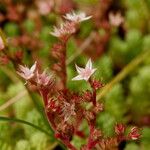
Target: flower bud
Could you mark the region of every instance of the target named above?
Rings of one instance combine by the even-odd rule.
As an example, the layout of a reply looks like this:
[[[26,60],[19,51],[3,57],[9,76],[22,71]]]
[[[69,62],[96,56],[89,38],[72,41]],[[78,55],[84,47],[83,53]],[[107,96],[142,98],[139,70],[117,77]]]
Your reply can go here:
[[[125,126],[122,124],[117,124],[115,127],[115,132],[117,135],[124,134],[125,130]]]
[[[135,140],[139,139],[139,138],[141,134],[139,133],[139,129],[136,127],[132,127],[130,133],[129,134],[129,138],[133,140]]]

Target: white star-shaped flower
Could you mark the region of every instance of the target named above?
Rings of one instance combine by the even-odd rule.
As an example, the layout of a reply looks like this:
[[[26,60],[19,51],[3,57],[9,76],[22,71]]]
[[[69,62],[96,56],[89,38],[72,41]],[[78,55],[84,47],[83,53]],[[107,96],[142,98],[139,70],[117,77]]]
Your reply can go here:
[[[92,68],[92,64],[91,59],[89,59],[85,67],[86,68],[77,67],[79,66],[75,65],[77,71],[79,75],[78,75],[71,80],[84,80],[88,81],[88,80],[91,76],[96,70],[96,68]]]
[[[76,13],[73,11],[72,12],[65,15],[64,18],[70,21],[77,23],[79,23],[86,20],[90,19],[92,16],[86,16],[86,14],[84,12]]]
[[[21,70],[16,72],[20,75],[20,76],[26,80],[28,80],[34,77],[35,73],[34,75],[37,65],[37,62],[35,62],[31,68],[29,68],[25,66],[19,65],[19,68]]]

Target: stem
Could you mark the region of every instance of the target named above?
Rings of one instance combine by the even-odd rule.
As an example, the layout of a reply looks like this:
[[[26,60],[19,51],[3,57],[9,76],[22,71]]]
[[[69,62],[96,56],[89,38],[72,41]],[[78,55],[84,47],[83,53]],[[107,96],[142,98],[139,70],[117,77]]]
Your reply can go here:
[[[92,84],[92,80],[91,77],[88,81],[91,87],[93,92],[92,99],[93,106],[96,106],[96,90],[97,89],[93,88]]]
[[[77,150],[70,142],[65,140],[66,141],[62,140],[65,145],[71,150]]]
[[[96,106],[96,91],[97,90],[93,89],[93,105]]]
[[[64,42],[63,44],[64,50],[63,48],[63,53],[62,66],[62,75],[63,73],[62,78],[63,88],[66,89],[67,77],[67,70],[66,57],[66,46],[67,42]]]
[[[48,104],[48,91],[41,90],[40,93],[43,98],[44,102],[45,110],[46,118],[51,126],[54,132],[56,130],[56,126],[54,122],[54,118],[51,116],[52,115],[48,113],[46,109],[46,108]]]
[[[97,95],[97,100],[99,100],[106,95],[109,91],[114,85],[122,80],[132,71],[140,64],[150,55],[150,51],[148,51],[144,52],[143,54],[141,54],[131,61],[118,75],[104,87],[102,91],[100,91]]]

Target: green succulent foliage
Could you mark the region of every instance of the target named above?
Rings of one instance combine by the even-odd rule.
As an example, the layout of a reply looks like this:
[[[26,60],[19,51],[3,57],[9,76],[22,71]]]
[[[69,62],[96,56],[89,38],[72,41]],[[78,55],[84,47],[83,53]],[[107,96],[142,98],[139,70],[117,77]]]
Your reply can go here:
[[[139,146],[137,144],[133,143],[130,143],[126,145],[125,150],[140,150]]]
[[[4,26],[4,31],[8,37],[13,37],[19,35],[20,31],[19,27],[16,23],[10,22],[8,23]]]
[[[131,0],[128,0],[123,2],[125,3],[127,8],[128,8],[128,11],[126,11],[126,21],[129,28],[132,28],[143,29],[148,27],[147,24],[148,19],[149,21],[148,17],[149,19],[149,10],[148,5],[146,5],[145,1],[135,0],[129,1]]]
[[[1,150],[13,150],[13,148],[10,144],[5,141],[2,141],[0,138],[0,146]]]
[[[31,33],[32,33],[35,28],[35,22],[32,20],[28,19],[24,21],[23,24],[24,29],[25,27],[26,32]]]
[[[48,130],[45,124],[44,123],[43,119],[39,113],[34,107],[30,112],[29,110],[24,119],[27,121],[36,125],[43,128],[43,129]],[[25,125],[23,125],[24,130],[26,137],[31,137],[32,135],[33,134],[37,132],[37,130],[29,126]]]
[[[127,35],[126,36],[126,41],[128,46],[126,54],[126,62],[128,63],[130,61],[142,51],[142,46],[143,42],[142,35],[140,31],[133,29],[135,30],[132,30],[128,31]]]
[[[75,0],[75,2],[83,4],[89,4],[89,5],[93,4],[93,5],[97,3],[99,1],[97,0]]]
[[[102,79],[102,81],[107,82],[112,78],[113,74],[113,68],[112,61],[109,56],[105,55],[103,56],[99,59],[94,62],[93,67],[95,66],[96,69],[97,67],[97,69],[94,75],[93,76],[98,79]]]
[[[121,68],[128,63],[135,57],[142,52],[143,48],[144,47],[146,46],[147,48],[147,43],[146,41],[143,45],[143,37],[140,31],[136,29],[131,29],[133,30],[128,30],[127,34],[126,35],[125,40],[123,40],[116,36],[112,36],[111,41],[110,39],[109,50],[109,54],[113,62],[117,67]]]
[[[25,95],[19,98],[18,101],[13,104],[12,107],[14,110],[15,115],[17,118],[24,119],[24,118],[26,114],[33,106],[33,104],[28,95],[29,94],[25,94]],[[5,93],[3,98],[4,100],[5,101],[16,96],[17,94],[18,96],[18,91],[20,92],[24,92],[25,90],[25,88],[23,84],[19,82],[20,83],[13,84],[9,86],[6,93]]]
[[[11,81],[10,80],[5,74],[4,72],[3,74],[3,70],[2,72],[0,68],[0,77],[4,79],[2,80],[0,80],[0,91],[5,91],[8,86],[9,85]],[[2,95],[3,97],[3,94],[0,94],[0,100]]]
[[[99,114],[97,118],[97,127],[101,129],[103,132],[105,137],[108,137],[114,134],[114,128],[116,121],[115,117],[111,114],[108,112],[103,112]]]
[[[150,112],[149,108],[150,106],[149,100],[150,94],[150,75],[149,77],[150,71],[150,65],[146,66],[144,66],[140,68],[137,74],[132,79],[130,83],[130,92],[128,100],[128,105],[129,103],[130,108],[134,114],[137,118],[143,115],[149,114]]]
[[[6,122],[1,122],[0,120],[0,146],[1,150],[12,150],[11,135],[11,128],[10,124]]]
[[[83,138],[81,139],[80,137],[76,136],[75,135],[72,142],[73,146],[74,144],[79,150],[81,146],[85,144],[86,144],[85,138],[84,140]]]
[[[116,84],[106,96],[105,99],[105,110],[115,117],[117,121],[124,121],[122,120],[124,117],[125,112],[126,114],[126,105],[125,101],[124,92],[123,88],[121,84]]]
[[[31,147],[36,150],[45,150],[48,146],[50,143],[49,137],[44,134],[45,133],[40,132],[36,132],[33,134],[32,135],[30,138]]]
[[[82,23],[80,27],[80,32],[79,36],[82,38],[84,38],[88,37],[92,30],[93,26],[92,22],[91,21],[87,21],[83,23]]]
[[[145,127],[142,129],[142,133],[140,134],[142,134],[141,141],[141,146],[142,150],[146,150],[150,149],[150,143],[149,145],[150,137],[150,128],[149,127]]]
[[[115,36],[111,38],[109,46],[109,54],[112,60],[113,64],[114,64],[120,67],[124,66],[125,62],[124,63],[125,59],[124,61],[125,58],[124,57],[128,49],[128,47],[127,43],[118,37],[116,36]]]
[[[31,150],[30,142],[26,140],[19,140],[16,144],[16,145],[14,150]]]
[[[67,56],[68,58],[72,56],[72,54],[79,50],[76,44],[74,39],[71,38],[67,43]]]
[[[146,50],[148,50],[150,46],[150,35],[148,35],[144,37],[143,40],[143,48]]]
[[[10,131],[11,128],[9,124],[5,122],[0,122],[0,139],[7,140],[8,138],[8,136],[9,138],[11,134]]]

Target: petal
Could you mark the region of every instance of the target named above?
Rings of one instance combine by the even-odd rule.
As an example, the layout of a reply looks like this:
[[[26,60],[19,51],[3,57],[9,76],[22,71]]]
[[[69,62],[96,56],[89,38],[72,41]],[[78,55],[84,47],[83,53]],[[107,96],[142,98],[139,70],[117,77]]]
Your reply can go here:
[[[83,78],[85,81],[88,81],[90,77],[91,76],[88,76]]]
[[[75,64],[76,69],[79,74],[85,69],[78,66]]]
[[[91,76],[97,69],[96,68],[94,69],[92,69]]]
[[[30,69],[30,71],[33,72],[35,71],[37,64],[36,60],[34,64]]]
[[[24,72],[25,71],[27,67],[22,66],[24,65],[19,65],[19,67],[20,71]]]
[[[83,77],[80,75],[77,76],[72,79],[73,80],[83,80]]]
[[[85,68],[88,69],[92,69],[92,63],[90,58],[87,63]]]
[[[89,16],[84,18],[83,17],[82,21],[88,20],[93,17],[91,16]]]

